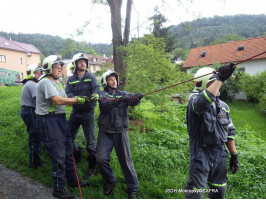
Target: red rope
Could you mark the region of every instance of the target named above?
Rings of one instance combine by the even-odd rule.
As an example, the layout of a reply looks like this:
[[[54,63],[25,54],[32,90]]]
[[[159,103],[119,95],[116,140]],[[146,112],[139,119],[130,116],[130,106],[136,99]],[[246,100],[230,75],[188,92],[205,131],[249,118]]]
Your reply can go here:
[[[159,89],[148,93],[142,95],[144,96],[163,90],[179,85],[187,82],[192,81],[195,79],[209,75],[213,73],[215,73],[219,71],[217,70],[215,71],[214,71],[210,73],[200,76],[184,81],[173,85],[168,86],[164,88]],[[246,59],[234,64],[234,66],[235,66],[241,63],[245,62],[261,55],[265,53],[266,53],[266,51],[263,52],[258,54],[247,59]],[[104,100],[122,100],[120,99],[99,99],[99,101]],[[135,97],[131,97],[129,98],[133,98]]]
[[[81,199],[83,199],[80,185],[78,176],[76,167],[74,157],[72,153],[72,158],[73,162],[76,175],[78,185]]]
[[[261,53],[251,57],[245,60],[243,60],[235,64],[236,65],[238,65],[239,64],[247,61],[259,56],[265,53],[266,53],[266,51],[265,51]]]
[[[177,85],[179,85],[193,80],[201,77],[206,76],[210,74],[212,74],[218,71],[213,71],[213,72],[200,76],[199,76],[195,78],[189,79],[185,81],[172,85],[168,86],[167,87],[156,90],[155,91],[144,94],[142,95],[144,96],[157,92],[163,90],[173,87]]]

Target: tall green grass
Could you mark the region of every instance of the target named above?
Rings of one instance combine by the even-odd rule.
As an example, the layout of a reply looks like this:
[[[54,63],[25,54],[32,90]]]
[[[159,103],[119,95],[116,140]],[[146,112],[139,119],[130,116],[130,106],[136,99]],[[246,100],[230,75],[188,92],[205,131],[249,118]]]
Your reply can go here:
[[[265,121],[266,117],[266,113],[261,111],[261,110],[258,105],[259,104],[253,104],[249,102],[243,101],[236,101],[236,102],[228,104],[230,108],[230,114],[233,122],[236,127],[242,127],[245,125],[249,125],[255,133],[255,135],[260,136],[265,142],[266,138],[266,125]]]
[[[186,106],[176,104],[169,102],[161,106],[155,106],[144,98],[143,102],[138,106],[131,110],[130,118],[134,119],[136,125],[130,124],[129,133],[132,157],[138,177],[140,188],[138,194],[139,198],[153,198],[176,199],[185,197],[183,193],[178,192],[179,189],[184,189],[188,175],[189,158],[188,137],[186,130],[185,119]],[[45,150],[41,156],[44,162],[48,164],[48,168],[38,168],[33,170],[28,168],[28,147],[27,142],[28,136],[25,125],[19,115],[20,103],[20,95],[21,87],[0,87],[0,94],[0,162],[8,167],[39,181],[45,185],[51,187],[51,182],[50,161]],[[266,181],[265,172],[266,161],[265,150],[265,142],[258,137],[257,127],[256,123],[260,124],[263,119],[265,122],[265,117],[258,114],[258,119],[250,115],[249,123],[242,124],[237,122],[237,116],[231,115],[237,130],[235,141],[239,155],[240,167],[239,171],[235,176],[228,172],[228,185],[226,198],[265,198]],[[91,185],[87,188],[82,188],[83,198],[127,198],[127,188],[120,165],[114,151],[110,154],[112,159],[111,164],[117,179],[117,184],[112,194],[108,197],[103,195],[103,181],[99,172],[90,181]],[[86,152],[84,153],[82,162],[78,164],[79,175],[83,177],[87,170]],[[78,144],[85,149],[85,140],[82,130],[80,130],[77,137]],[[247,106],[241,106],[236,108],[237,110],[245,113]],[[235,105],[231,105],[231,113],[235,113],[235,107],[239,104],[235,102]],[[69,188],[79,197],[79,192],[77,188],[73,189]],[[67,107],[67,116],[69,116],[72,107]],[[99,110],[97,105],[96,110],[96,119],[99,114]],[[170,193],[166,192],[167,189],[172,189]]]

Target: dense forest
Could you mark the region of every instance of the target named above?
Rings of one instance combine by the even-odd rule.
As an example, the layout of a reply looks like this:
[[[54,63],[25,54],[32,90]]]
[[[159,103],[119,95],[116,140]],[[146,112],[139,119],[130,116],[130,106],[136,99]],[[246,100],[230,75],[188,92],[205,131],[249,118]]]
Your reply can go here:
[[[187,50],[193,48],[201,46],[205,46],[209,45],[217,39],[224,38],[227,34],[231,34],[238,35],[244,39],[249,38],[253,38],[257,37],[264,36],[266,32],[266,15],[236,15],[234,16],[224,16],[222,17],[216,16],[212,18],[203,18],[189,22],[182,23],[176,26],[173,26],[170,28],[171,32],[175,33],[177,37],[177,41],[175,45],[180,48],[183,48]]]
[[[182,51],[188,51],[189,49],[201,46],[206,46],[212,44],[217,40],[223,38],[228,34],[232,34],[240,39],[252,38],[262,36],[264,36],[266,31],[266,15],[236,15],[234,16],[226,16],[220,17],[216,16],[212,18],[201,18],[190,22],[186,22],[168,27],[169,32],[174,38],[174,49],[182,49]],[[64,39],[58,36],[54,36],[43,34],[25,34],[21,33],[17,34],[13,33],[0,32],[0,35],[8,39],[11,39],[15,41],[33,44],[41,51],[44,56],[46,56],[57,53],[62,54],[64,58],[72,58],[73,53],[82,52],[86,52],[90,54],[112,56],[112,44],[103,44],[99,43],[97,44],[81,42],[78,42],[71,39]]]
[[[45,56],[58,53],[61,54],[67,51],[71,53],[67,53],[63,56],[66,58],[72,58],[73,54],[75,53],[82,52],[80,51],[85,52],[85,51],[90,54],[102,55],[104,54],[109,57],[112,53],[111,44],[102,44],[100,43],[96,44],[80,42],[75,41],[71,39],[64,39],[58,36],[53,36],[45,34],[30,34],[18,33],[20,34],[2,32],[1,30],[0,35],[6,38],[7,39],[9,39],[20,42],[32,44],[41,51],[41,53]]]

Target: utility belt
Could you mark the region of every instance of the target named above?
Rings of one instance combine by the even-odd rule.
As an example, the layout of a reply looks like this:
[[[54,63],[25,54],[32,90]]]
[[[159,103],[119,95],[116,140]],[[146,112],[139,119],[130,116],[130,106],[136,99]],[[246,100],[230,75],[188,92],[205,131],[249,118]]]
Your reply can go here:
[[[35,107],[22,105],[21,108],[24,108],[35,109]]]
[[[224,145],[225,144],[219,141],[217,144],[212,144],[204,142],[202,142],[202,147],[205,148],[218,148]]]
[[[66,114],[65,113],[55,114],[55,112],[50,112],[49,114],[43,115],[38,115],[37,113],[37,116],[42,117],[46,117],[46,118],[50,117],[59,118],[65,118],[66,116]]]

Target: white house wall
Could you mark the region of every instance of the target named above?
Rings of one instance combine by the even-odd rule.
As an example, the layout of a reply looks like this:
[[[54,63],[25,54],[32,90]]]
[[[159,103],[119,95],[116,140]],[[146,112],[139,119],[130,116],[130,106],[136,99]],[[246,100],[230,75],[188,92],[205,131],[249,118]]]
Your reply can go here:
[[[254,75],[260,72],[262,72],[266,70],[266,59],[261,59],[257,60],[253,60],[242,63],[239,65],[237,66],[240,68],[245,68],[245,72],[251,75]]]
[[[253,60],[245,62],[237,66],[240,68],[244,68],[246,73],[252,75],[254,75],[260,72],[262,72],[266,70],[266,59],[261,59],[257,60]],[[245,93],[243,92],[239,92],[241,93],[236,94],[235,99],[240,100],[247,100],[247,97]]]

